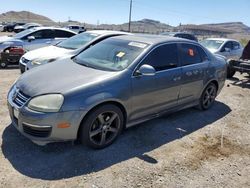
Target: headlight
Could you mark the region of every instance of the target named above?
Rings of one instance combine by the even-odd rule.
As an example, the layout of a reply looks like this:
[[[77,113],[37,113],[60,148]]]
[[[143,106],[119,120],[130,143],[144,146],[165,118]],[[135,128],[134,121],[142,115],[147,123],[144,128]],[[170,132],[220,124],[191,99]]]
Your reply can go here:
[[[37,59],[39,60],[34,60],[30,63],[35,66],[37,65],[46,64],[54,61],[57,59],[51,59],[41,60]]]
[[[63,103],[64,99],[63,95],[59,94],[47,94],[49,95],[44,95],[33,98],[28,104],[28,107],[33,110],[43,112],[58,112],[60,109]]]

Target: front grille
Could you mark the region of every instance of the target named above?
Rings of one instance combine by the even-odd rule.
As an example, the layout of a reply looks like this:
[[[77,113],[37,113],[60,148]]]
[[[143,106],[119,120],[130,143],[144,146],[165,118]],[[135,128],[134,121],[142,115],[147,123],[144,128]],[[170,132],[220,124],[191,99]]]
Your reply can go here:
[[[26,95],[21,91],[17,89],[18,90],[14,91],[13,98],[12,98],[14,103],[19,107],[21,107],[28,101],[30,97],[27,95]]]
[[[52,128],[53,127],[42,127],[44,126],[38,127],[33,127],[32,125],[32,127],[24,123],[21,125],[23,126],[23,130],[25,133],[35,137],[39,137],[43,138],[44,137],[48,137],[50,135]]]

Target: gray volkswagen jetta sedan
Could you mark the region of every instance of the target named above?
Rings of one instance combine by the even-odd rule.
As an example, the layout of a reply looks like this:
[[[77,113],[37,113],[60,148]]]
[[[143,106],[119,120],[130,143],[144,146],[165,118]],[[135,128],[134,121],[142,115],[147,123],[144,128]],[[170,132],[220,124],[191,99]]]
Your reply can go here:
[[[183,39],[163,36],[137,36],[125,36],[113,37],[100,42],[72,58],[65,59],[33,69],[20,77],[8,92],[8,103],[10,115],[14,126],[24,135],[36,143],[42,145],[51,142],[73,140],[79,139],[82,143],[94,148],[102,148],[108,146],[116,139],[123,129],[167,113],[198,105],[203,110],[210,109],[224,84],[226,76],[226,61],[216,57],[198,43]]]

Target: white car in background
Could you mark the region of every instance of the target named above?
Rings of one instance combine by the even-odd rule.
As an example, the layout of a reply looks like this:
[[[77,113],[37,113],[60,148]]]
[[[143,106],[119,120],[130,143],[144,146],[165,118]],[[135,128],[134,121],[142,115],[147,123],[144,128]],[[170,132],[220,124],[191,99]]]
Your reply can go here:
[[[81,33],[86,31],[86,30],[83,26],[75,25],[68,25],[70,26],[66,26],[65,28],[75,32],[77,33]]]
[[[230,59],[238,59],[241,57],[243,50],[243,48],[239,41],[233,39],[219,38],[209,38],[200,42],[203,46],[207,48],[210,52],[214,54],[218,54],[224,56],[227,60]]]
[[[233,71],[231,67],[229,62],[233,59],[240,59],[241,56],[243,51],[243,47],[240,43],[239,41],[233,39],[219,38],[209,38],[200,42],[203,46],[207,48],[210,52],[216,55],[218,55],[222,57],[226,60],[227,64],[227,78],[231,78],[234,75],[235,71]]]
[[[22,25],[18,25],[14,27],[14,32],[17,33],[18,33],[27,29],[30,29],[36,27],[42,27],[42,25],[37,23],[27,23],[27,24],[20,26]]]
[[[79,34],[61,42],[55,45],[46,47],[31,51],[23,55],[20,60],[19,64],[21,73],[25,72],[25,71],[41,65],[53,62],[60,58],[71,57],[77,54],[95,44],[107,38],[114,36],[125,35],[129,35],[129,33],[117,31],[95,30],[91,31],[89,31]]]

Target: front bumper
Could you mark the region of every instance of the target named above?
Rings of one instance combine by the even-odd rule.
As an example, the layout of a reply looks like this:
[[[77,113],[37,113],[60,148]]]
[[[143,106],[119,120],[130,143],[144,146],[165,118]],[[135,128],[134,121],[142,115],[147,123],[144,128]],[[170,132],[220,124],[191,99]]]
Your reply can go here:
[[[78,129],[81,123],[82,118],[85,116],[86,112],[84,111],[72,111],[52,113],[46,113],[33,111],[24,105],[20,109],[12,100],[11,92],[8,97],[8,107],[10,116],[13,124],[21,134],[28,138],[35,143],[40,145],[44,145],[48,143],[62,141],[66,141],[73,140],[77,139],[77,135]],[[58,124],[66,123],[70,125],[69,127],[65,128],[58,128]]]

